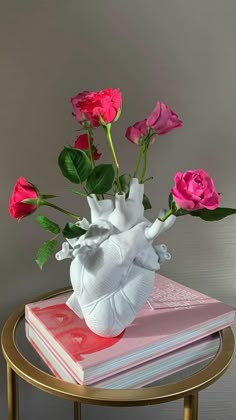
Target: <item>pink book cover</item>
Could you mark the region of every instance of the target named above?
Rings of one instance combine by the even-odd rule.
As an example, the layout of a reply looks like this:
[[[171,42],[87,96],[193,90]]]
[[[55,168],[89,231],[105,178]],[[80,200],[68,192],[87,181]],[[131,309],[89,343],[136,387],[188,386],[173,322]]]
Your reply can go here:
[[[119,384],[118,388],[123,388],[122,384],[127,383],[127,379],[131,378],[132,388],[142,387],[178,372],[211,359],[216,353],[220,344],[220,340],[218,336],[214,335],[209,336],[196,342],[162,356],[104,379],[93,384],[94,387],[117,389],[117,380]],[[43,339],[39,337],[32,327],[26,323],[26,334],[27,338],[44,362],[55,376],[63,380],[74,383],[79,383],[66,368],[63,362],[47,344]],[[156,365],[168,365],[168,368],[162,373],[156,373],[155,369]],[[180,354],[182,361],[176,367],[172,367],[170,360],[174,361]],[[186,361],[186,356],[192,350],[191,358]],[[145,372],[149,371],[148,375],[143,375],[143,371]],[[198,351],[193,352],[198,348]]]
[[[99,337],[87,328],[86,323],[72,312],[66,305],[66,300],[70,297],[68,293],[60,296],[26,305],[26,319],[49,344],[64,361],[68,369],[76,375],[81,383],[91,383],[161,355],[202,338],[233,324],[235,317],[235,309],[219,301],[180,284],[157,273],[154,291],[148,302],[133,321],[119,336],[112,338]]]
[[[36,344],[36,340],[33,340],[28,334],[27,337],[29,341],[41,358],[51,371],[55,377],[59,378],[60,379],[65,379],[63,373],[59,372],[60,370],[57,366],[58,363],[55,358],[55,360],[50,360],[49,353],[48,354],[44,354],[44,353],[40,347]],[[69,374],[68,375],[68,380],[72,382],[75,382],[74,378]]]

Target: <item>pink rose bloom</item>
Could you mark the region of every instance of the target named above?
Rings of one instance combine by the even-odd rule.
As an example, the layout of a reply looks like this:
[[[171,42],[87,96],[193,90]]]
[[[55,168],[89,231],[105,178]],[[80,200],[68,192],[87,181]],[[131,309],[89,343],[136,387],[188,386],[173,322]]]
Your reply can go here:
[[[89,149],[88,136],[89,135],[85,133],[78,136],[78,137],[75,142],[74,147],[75,148],[81,150],[88,151]],[[93,145],[93,138],[91,138],[92,148],[93,156],[94,160],[98,160],[101,156],[102,154],[98,152],[97,148]]]
[[[207,208],[205,209],[214,210],[219,206],[220,202],[220,197],[215,188],[213,180],[208,174],[208,173],[201,169],[195,170],[190,170],[183,173],[180,172],[176,173],[174,178],[175,184],[174,188],[171,190],[174,200],[179,207],[186,210],[197,210]]]
[[[19,220],[36,210],[37,206],[32,204],[22,203],[22,200],[27,199],[37,199],[38,195],[36,191],[32,185],[26,181],[26,180],[22,175],[17,181],[14,187],[9,203],[9,212],[11,217]]]
[[[133,126],[129,126],[126,131],[126,133],[125,135],[127,139],[133,143],[140,145],[143,139],[147,136],[148,132],[148,128],[146,124],[146,119],[143,120],[138,122],[136,122]]]
[[[100,116],[106,124],[112,123],[118,116],[121,110],[122,96],[119,89],[108,88],[97,92],[93,92],[85,91],[71,98],[71,102],[74,109],[74,114],[78,122],[82,123],[86,121],[89,121],[93,127],[100,126]]]
[[[84,91],[71,98],[71,101],[74,111],[72,114],[74,115],[78,122],[82,124],[90,120],[86,117],[84,113],[81,109],[80,103],[83,102],[88,95],[92,93],[88,91]],[[95,127],[95,126],[99,126],[101,124],[96,120],[98,119],[93,119],[91,125]]]
[[[155,108],[154,109],[147,119],[147,126],[151,128],[159,135],[163,135],[176,128],[182,127],[183,122],[179,119],[177,114],[175,113],[163,103],[159,101],[158,101]]]

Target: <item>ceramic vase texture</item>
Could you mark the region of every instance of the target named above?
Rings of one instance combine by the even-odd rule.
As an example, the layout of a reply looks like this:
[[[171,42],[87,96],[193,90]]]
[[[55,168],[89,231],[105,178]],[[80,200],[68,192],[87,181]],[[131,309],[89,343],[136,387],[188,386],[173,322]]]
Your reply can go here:
[[[62,250],[55,255],[57,259],[71,258],[70,275],[73,291],[66,304],[80,317],[84,319],[88,327],[95,333],[104,337],[111,337],[119,335],[134,319],[138,313],[146,303],[154,287],[155,274],[160,268],[161,263],[171,258],[170,254],[164,244],[153,246],[153,241],[164,231],[171,227],[175,221],[176,217],[172,215],[163,222],[160,219],[164,213],[160,212],[157,219],[152,223],[144,217],[143,197],[144,191],[144,184],[139,184],[138,178],[132,178],[128,198],[123,194],[116,194],[114,201],[110,199],[98,200],[94,194],[86,197],[91,211],[91,224],[84,218],[78,225],[86,230],[86,234],[74,239],[68,239],[62,245]]]

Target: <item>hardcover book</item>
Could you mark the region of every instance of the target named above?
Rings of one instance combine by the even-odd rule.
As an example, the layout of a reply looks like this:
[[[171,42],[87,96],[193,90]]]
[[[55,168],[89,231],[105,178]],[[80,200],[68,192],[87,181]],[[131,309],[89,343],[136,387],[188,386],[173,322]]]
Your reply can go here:
[[[115,389],[136,388],[144,386],[157,381],[163,378],[196,365],[202,365],[202,363],[213,358],[216,354],[220,346],[220,338],[218,334],[213,334],[198,341],[166,354],[132,368],[126,370],[99,381],[92,384],[95,387],[110,389]],[[27,322],[26,324],[26,336],[39,355],[51,371],[55,376],[66,381],[74,383],[79,383],[67,369],[63,361],[47,344]]]
[[[98,336],[88,329],[84,321],[74,314],[66,304],[70,293],[26,305],[25,312],[27,321],[47,344],[64,363],[67,369],[78,382],[84,384],[92,383],[143,363],[194,342],[233,324],[235,320],[235,309],[215,299],[180,284],[157,273],[154,291],[148,302],[135,319],[119,336],[106,338]]]

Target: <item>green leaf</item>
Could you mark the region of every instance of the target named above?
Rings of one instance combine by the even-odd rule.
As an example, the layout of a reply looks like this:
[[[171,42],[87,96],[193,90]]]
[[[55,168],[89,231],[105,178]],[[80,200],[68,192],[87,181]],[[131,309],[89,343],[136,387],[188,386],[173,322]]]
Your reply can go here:
[[[144,210],[147,210],[152,208],[151,202],[150,201],[146,194],[144,194],[143,197],[143,202]]]
[[[170,193],[168,199],[169,209],[173,208],[172,207],[173,200],[173,196],[171,192]]]
[[[131,179],[131,175],[129,174],[124,174],[120,176],[119,179],[122,191],[123,192],[126,194],[126,198],[128,196],[130,188]]]
[[[37,223],[43,228],[49,232],[53,233],[54,234],[58,234],[60,233],[60,229],[59,225],[54,222],[48,218],[42,215],[38,215],[36,218]]]
[[[24,199],[20,202],[27,204],[29,204],[33,205],[38,206],[39,202],[39,199],[37,198],[35,199]]]
[[[72,191],[73,193],[83,196],[87,197],[89,195],[87,193],[83,191],[73,190]]]
[[[177,209],[175,206],[174,211],[173,215],[174,214],[177,217],[187,215],[189,215],[187,214],[191,215],[191,211],[180,208]]]
[[[92,193],[97,194],[103,194],[107,192],[111,189],[115,175],[113,166],[110,164],[100,164],[94,168],[92,172],[88,178],[86,184],[87,189]]]
[[[62,232],[63,236],[66,238],[70,239],[74,238],[79,237],[82,235],[87,231],[81,228],[77,225],[72,223],[67,223],[64,228]]]
[[[85,152],[81,151],[81,150],[65,147],[63,151],[59,154],[58,163],[63,175],[72,182],[78,184],[86,180],[90,174],[92,170],[92,166],[90,160]]]
[[[127,198],[129,194],[131,179],[131,175],[129,174],[124,174],[120,176],[119,179],[122,192],[124,192],[126,197]],[[117,188],[117,184],[115,179],[113,187],[115,193],[117,193],[118,189]]]
[[[36,192],[39,197],[40,193],[40,192],[37,186],[32,183],[28,181],[27,181],[32,187]]]
[[[213,210],[203,209],[190,212],[191,216],[194,216],[199,217],[203,220],[208,221],[218,221],[226,217],[231,215],[236,214],[236,209],[230,208],[220,208],[220,207]]]
[[[170,193],[169,196],[168,200],[169,208],[170,209],[172,210],[173,214],[177,215],[175,216],[179,216],[185,214],[187,213],[181,213],[183,209],[178,209],[174,200],[173,197],[172,193]]]
[[[43,244],[38,250],[36,257],[36,262],[38,265],[40,269],[42,269],[44,264],[46,263],[49,258],[54,252],[56,248],[57,244],[57,241],[55,240],[48,240],[43,243]]]

